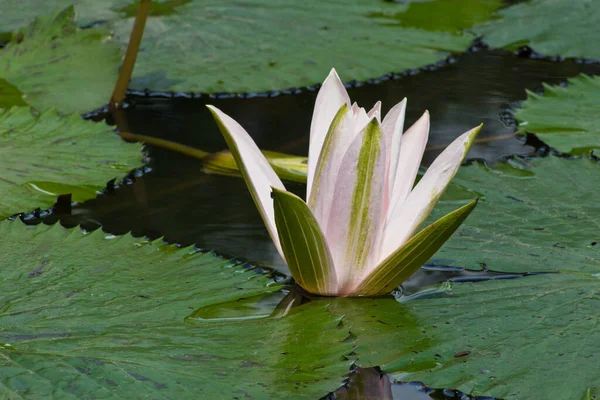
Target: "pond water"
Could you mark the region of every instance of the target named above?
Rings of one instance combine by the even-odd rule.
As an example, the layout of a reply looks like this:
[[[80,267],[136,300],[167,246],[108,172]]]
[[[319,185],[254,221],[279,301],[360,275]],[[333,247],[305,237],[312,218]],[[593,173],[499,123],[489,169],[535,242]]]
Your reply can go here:
[[[209,175],[202,172],[202,161],[163,149],[147,145],[148,171],[135,177],[135,185],[124,184],[91,201],[73,207],[71,215],[60,216],[61,224],[68,226],[81,225],[87,229],[101,228],[113,234],[131,233],[152,238],[163,236],[166,241],[187,245],[195,243],[201,248],[214,249],[224,254],[241,255],[253,263],[265,265],[285,272],[286,268],[275,250],[241,178]],[[559,83],[580,73],[600,74],[600,64],[584,64],[571,61],[558,62],[517,56],[508,52],[476,48],[437,67],[388,77],[376,82],[353,85],[349,90],[350,97],[368,108],[377,100],[382,100],[384,112],[403,98],[408,97],[407,127],[427,109],[431,112],[431,134],[424,160],[426,166],[456,137],[481,121],[485,127],[468,155],[491,163],[507,155],[532,153],[542,144],[515,137],[508,110],[514,102],[525,99],[524,89],[541,90],[542,82]],[[205,105],[213,103],[241,123],[263,149],[301,155],[307,154],[309,124],[316,93],[314,89],[305,88],[282,93],[211,96],[162,93],[134,94],[119,123],[122,130],[169,140],[211,152],[223,150],[227,147]],[[395,383],[392,376],[381,376],[376,369],[359,369],[349,375],[348,385],[324,397],[340,399],[370,398],[377,399],[471,399],[460,392],[428,389],[417,383]],[[422,287],[452,279],[457,281],[483,279],[516,278],[522,275],[501,275],[490,272],[476,272],[438,267],[426,267],[404,284],[405,294],[412,295]],[[304,184],[290,183],[287,187],[298,193],[304,192]],[[47,223],[56,220],[56,216],[48,216]]]
[[[136,179],[136,185],[124,185],[111,193],[75,207],[71,216],[63,217],[61,222],[69,226],[80,224],[91,230],[101,225],[108,233],[121,234],[129,231],[154,238],[162,236],[168,241],[187,245],[195,243],[202,248],[215,249],[227,254],[242,255],[252,262],[262,263],[285,271],[285,266],[277,254],[265,229],[242,179],[202,174],[202,162],[175,152],[147,146],[148,164],[152,171]],[[459,135],[480,122],[485,123],[478,142],[473,145],[468,157],[493,162],[507,155],[531,153],[534,149],[512,135],[514,128],[500,119],[511,103],[526,98],[524,88],[540,90],[543,82],[558,83],[581,72],[600,74],[600,64],[580,64],[572,61],[556,62],[517,57],[510,52],[481,50],[462,54],[452,61],[432,71],[425,70],[375,84],[365,84],[349,89],[350,97],[366,107],[381,99],[385,112],[404,97],[408,98],[406,126],[410,126],[427,108],[431,114],[431,133],[423,164],[428,165],[446,145]],[[125,113],[127,128],[130,132],[166,139],[210,151],[224,150],[226,146],[205,104],[214,104],[240,122],[263,149],[301,155],[307,154],[309,125],[316,92],[304,89],[298,94],[280,94],[273,97],[255,95],[250,98],[212,98],[204,95],[197,98],[138,96],[131,97],[132,106]],[[305,190],[304,185],[289,182],[288,187],[299,194]]]

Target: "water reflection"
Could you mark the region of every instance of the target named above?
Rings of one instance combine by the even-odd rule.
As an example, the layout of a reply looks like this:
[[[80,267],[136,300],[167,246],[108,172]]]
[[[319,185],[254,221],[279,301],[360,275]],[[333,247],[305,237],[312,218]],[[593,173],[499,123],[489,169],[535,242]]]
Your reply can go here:
[[[456,390],[444,389],[436,389],[428,388],[420,382],[395,382],[391,376],[382,373],[379,368],[356,368],[349,375],[346,384],[337,390],[320,399],[323,400],[429,400],[433,399],[438,400],[495,400],[490,397],[472,396]]]
[[[204,248],[211,248],[279,268],[284,268],[265,230],[242,180],[238,178],[211,176],[201,173],[201,162],[166,150],[148,147],[151,172],[136,179],[135,185],[127,185],[107,195],[74,208],[72,217],[62,217],[62,222],[68,225],[81,224],[90,229],[102,224],[105,231],[117,234],[131,231],[135,234],[153,237],[163,236],[169,241],[186,245],[195,243]],[[470,156],[493,161],[507,154],[526,153],[533,150],[511,136],[512,130],[500,120],[499,115],[504,107],[525,97],[524,89],[540,90],[542,82],[557,83],[580,72],[600,73],[600,64],[584,65],[569,61],[560,63],[520,58],[503,51],[482,51],[460,55],[454,63],[434,71],[428,71],[377,84],[366,84],[349,90],[351,98],[367,106],[382,99],[385,111],[404,97],[408,97],[407,125],[415,121],[427,107],[432,114],[431,140],[423,163],[429,164],[443,147],[461,133],[483,121],[485,125],[480,138],[486,140],[473,145]],[[135,106],[127,109],[125,114],[130,132],[163,138],[211,151],[224,150],[225,144],[204,104],[213,103],[238,120],[264,149],[299,154],[307,154],[309,128],[315,92],[305,91],[301,94],[280,96],[273,98],[257,97],[250,99],[211,99],[205,96],[196,99],[136,97]],[[300,194],[304,189],[301,184],[292,184],[290,189]]]

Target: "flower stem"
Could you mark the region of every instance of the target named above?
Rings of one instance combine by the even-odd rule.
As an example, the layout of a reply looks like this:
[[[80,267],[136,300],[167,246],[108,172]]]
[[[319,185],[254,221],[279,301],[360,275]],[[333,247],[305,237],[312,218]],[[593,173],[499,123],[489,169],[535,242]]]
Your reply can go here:
[[[140,0],[140,5],[137,11],[136,17],[123,63],[120,70],[117,82],[110,100],[110,107],[115,108],[120,106],[124,99],[126,91],[130,81],[135,64],[136,59],[142,39],[145,26],[151,3],[151,0]]]
[[[145,135],[135,134],[127,132],[120,132],[118,133],[123,139],[142,142],[144,142],[154,146],[163,148],[184,154],[188,156],[193,157],[199,159],[203,159],[209,155],[210,153],[185,145],[163,139],[151,137]]]

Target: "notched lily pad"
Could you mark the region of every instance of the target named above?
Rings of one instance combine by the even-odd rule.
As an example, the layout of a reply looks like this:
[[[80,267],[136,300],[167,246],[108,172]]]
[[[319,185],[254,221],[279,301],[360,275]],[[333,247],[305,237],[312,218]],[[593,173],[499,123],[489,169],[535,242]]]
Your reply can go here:
[[[484,35],[484,40],[494,47],[503,47],[514,50],[526,44],[542,55],[582,58],[600,59],[600,48],[596,43],[596,39],[600,33],[600,26],[597,22],[600,18],[600,8],[595,0],[564,1],[548,0],[532,0],[500,10],[498,14],[501,18],[479,26],[474,29],[478,34]]]
[[[108,181],[116,177],[122,178],[133,169],[142,165],[143,159],[141,145],[124,143],[107,125],[83,120],[79,115],[61,116],[52,108],[38,116],[27,107],[14,107],[7,110],[0,109],[0,170],[3,174],[0,178],[0,220],[19,212],[28,212],[36,208],[47,208],[53,205],[58,195],[65,194],[72,194],[72,200],[79,202],[96,197],[97,191],[103,189]]]
[[[13,33],[12,39],[0,52],[0,78],[6,80],[24,94],[28,104],[40,110],[44,110],[54,107],[61,113],[84,112],[92,110],[107,103],[117,78],[120,61],[120,50],[118,45],[112,41],[105,27],[79,29],[74,19],[74,9],[72,6],[48,16],[36,18],[29,26]]]
[[[600,148],[600,121],[597,114],[598,105],[600,101],[600,78],[581,75],[568,80],[568,87],[544,85],[544,95],[539,95],[528,91],[527,99],[516,112],[516,117],[519,122],[519,131],[523,133],[527,132],[534,133],[542,140],[552,147],[562,152],[585,152],[592,148]]]
[[[132,88],[142,89],[205,92],[255,92],[310,85],[321,82],[333,65],[340,71],[345,82],[354,79],[361,81],[390,73],[428,65],[444,59],[449,53],[462,51],[470,45],[473,36],[429,31],[411,28],[382,26],[380,19],[368,17],[372,14],[405,9],[402,5],[389,4],[367,0],[348,1],[332,0],[319,2],[295,3],[293,7],[284,7],[279,0],[254,0],[243,2],[225,2],[217,0],[192,0],[181,4],[163,16],[149,17],[131,85]],[[129,39],[133,18],[114,22],[117,40],[125,47]]]
[[[78,229],[68,230],[60,226],[26,226],[19,221],[1,222],[0,285],[3,307],[0,316],[0,338],[5,345],[0,347],[0,380],[4,393],[31,398],[66,397],[78,398],[111,396],[121,398],[156,398],[211,399],[252,397],[259,399],[316,398],[340,385],[350,365],[342,356],[352,351],[353,344],[342,342],[348,332],[324,306],[313,308],[310,313],[299,310],[283,318],[230,322],[186,323],[184,318],[196,308],[247,299],[279,291],[281,286],[265,275],[231,261],[190,248],[179,249],[163,244],[160,240],[149,242],[131,237],[107,235],[100,230],[86,234]]]

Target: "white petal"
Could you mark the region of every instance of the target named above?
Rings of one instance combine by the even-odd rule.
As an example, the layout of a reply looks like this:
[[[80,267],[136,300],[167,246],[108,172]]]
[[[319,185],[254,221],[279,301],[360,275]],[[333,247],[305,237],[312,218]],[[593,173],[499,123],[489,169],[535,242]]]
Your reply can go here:
[[[310,198],[310,193],[316,167],[324,140],[330,125],[334,117],[342,105],[346,104],[350,105],[350,100],[346,90],[335,70],[333,68],[330,73],[323,83],[316,99],[311,123],[307,178],[307,198]]]
[[[396,173],[397,166],[400,155],[401,141],[404,124],[407,100],[405,97],[401,102],[395,105],[386,115],[382,123],[382,128],[386,142],[387,147],[390,155],[388,159],[389,173],[386,175],[388,180],[388,190],[391,192]]]
[[[393,185],[393,181],[389,175],[395,176],[396,168],[400,152],[402,134],[406,105],[406,97],[390,110],[384,119],[382,126],[384,146],[386,153],[386,158],[382,204],[381,221],[378,226],[376,235],[373,243],[374,249],[370,254],[369,265],[374,265],[379,263],[379,254],[389,207],[389,202]]]
[[[389,214],[397,204],[402,204],[406,199],[413,188],[414,184],[428,139],[430,124],[429,114],[426,110],[422,117],[413,124],[402,136],[402,144],[396,166],[395,172],[390,171],[390,175],[394,175],[391,192],[389,200],[388,219],[389,219]]]
[[[354,114],[355,132],[357,135],[366,127],[370,120],[370,119],[366,111],[363,107],[359,107],[356,113]]]
[[[207,105],[218,125],[223,135],[254,200],[269,233],[281,257],[285,260],[275,223],[275,215],[273,201],[271,197],[271,186],[281,190],[286,190],[283,184],[255,143],[242,126],[233,119],[214,106]]]
[[[481,127],[480,125],[457,138],[439,155],[429,168],[421,180],[410,194],[404,203],[397,203],[392,209],[386,225],[379,260],[383,260],[409,240],[421,224],[425,220],[456,173]]]
[[[340,166],[327,227],[325,234],[335,265],[340,287],[348,285],[354,286],[356,282],[369,267],[368,262],[373,249],[373,245],[377,229],[381,222],[381,211],[384,184],[385,150],[382,135],[378,121],[374,119],[358,135],[344,156]]]
[[[377,121],[381,123],[381,101],[377,101],[375,105],[373,107],[367,114],[369,120],[373,118],[374,116],[377,120]]]
[[[313,185],[310,196],[307,200],[308,205],[324,233],[326,232],[328,224],[331,207],[334,201],[335,187],[338,176],[341,163],[345,155],[356,136],[355,132],[353,114],[351,110],[346,106],[342,106],[339,112],[333,120],[323,146],[314,176]]]

